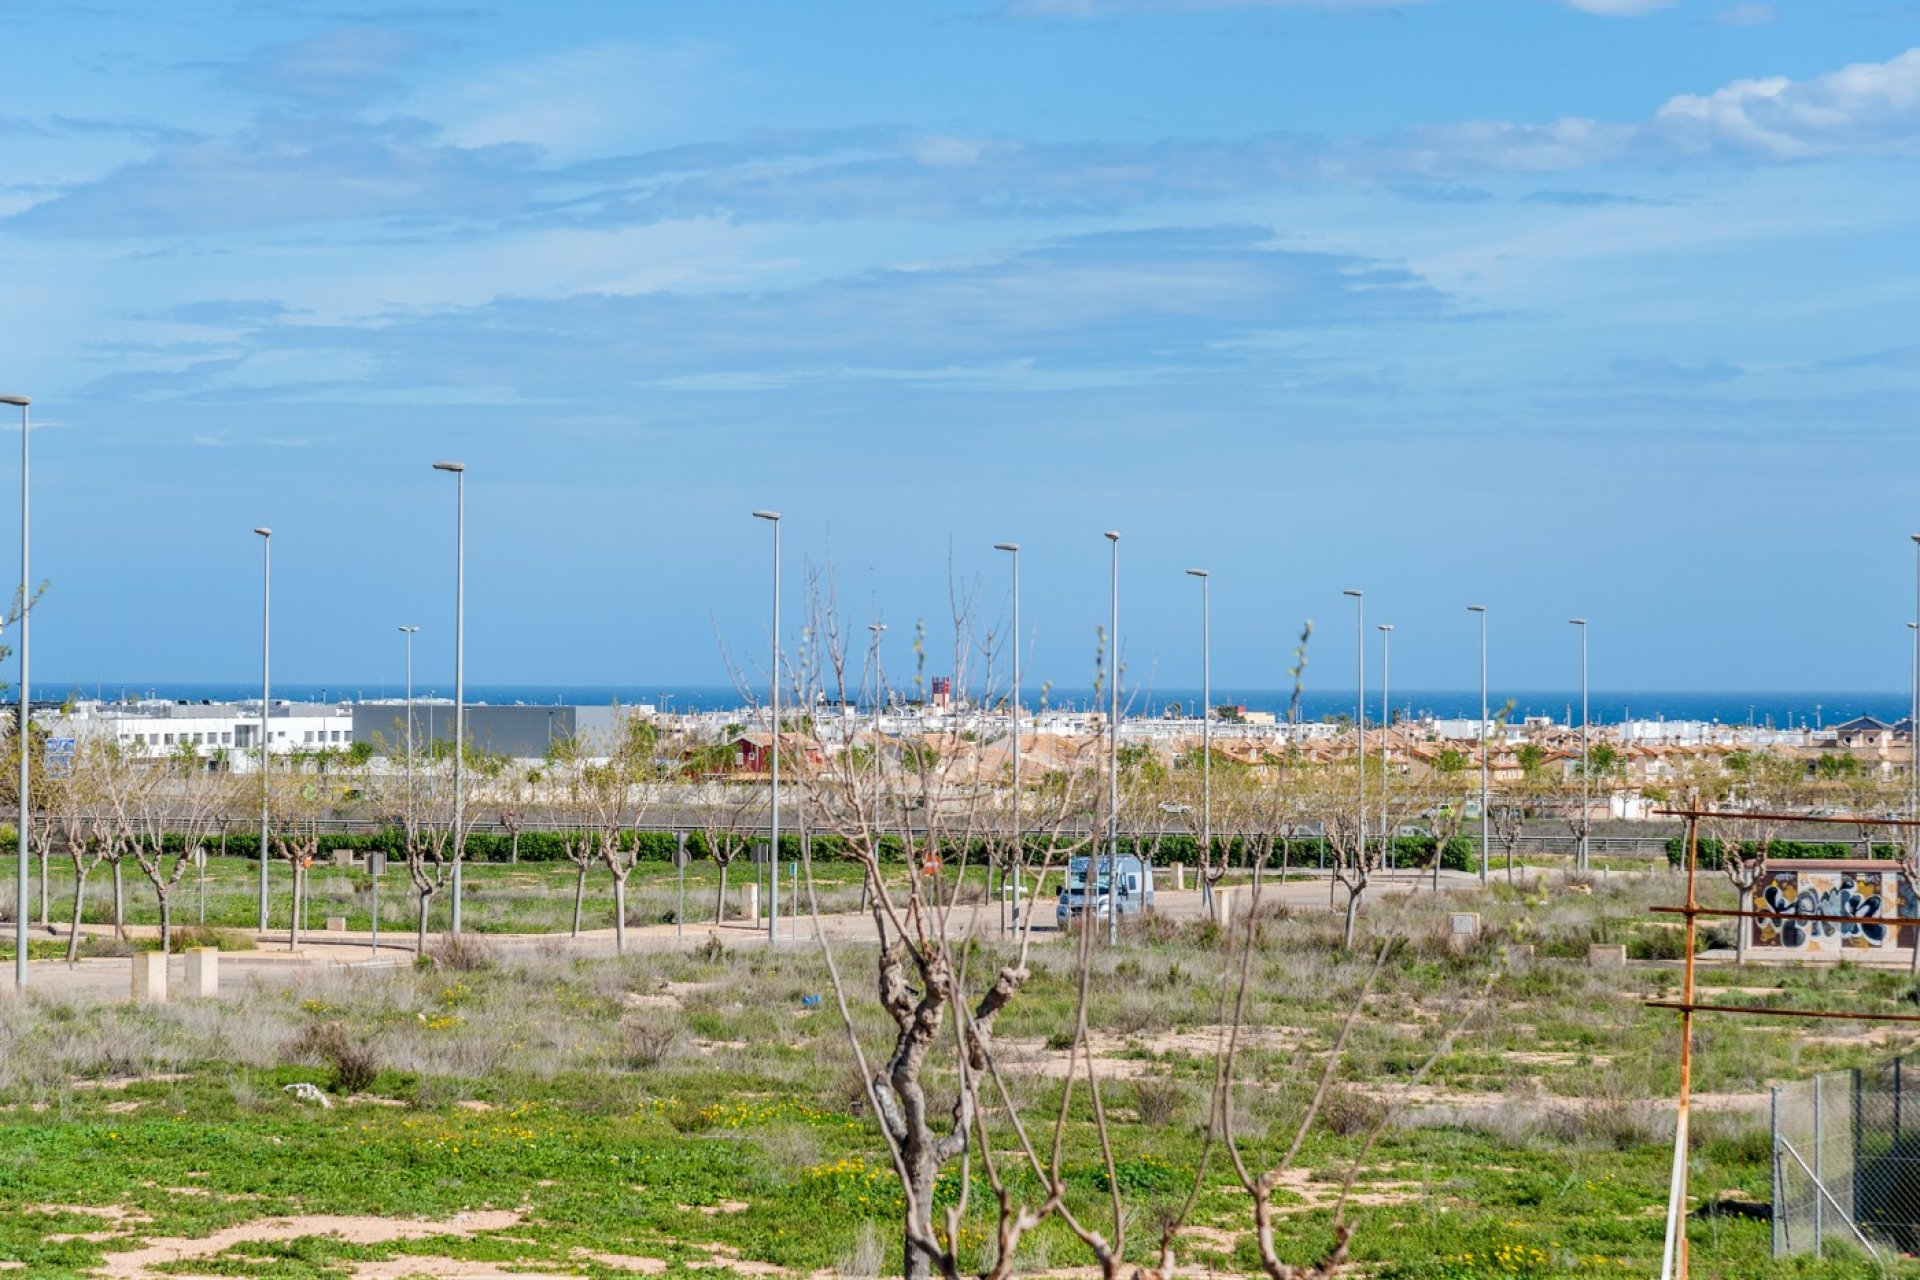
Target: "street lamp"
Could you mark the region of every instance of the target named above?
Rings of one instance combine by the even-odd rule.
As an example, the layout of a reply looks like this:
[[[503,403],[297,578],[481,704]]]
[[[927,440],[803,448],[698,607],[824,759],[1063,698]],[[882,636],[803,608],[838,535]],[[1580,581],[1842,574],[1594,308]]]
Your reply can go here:
[[[1392,862],[1392,845],[1387,836],[1388,821],[1386,780],[1388,776],[1391,738],[1390,734],[1391,722],[1389,699],[1390,667],[1390,641],[1393,624],[1378,624],[1377,629],[1381,632],[1383,661],[1381,693],[1382,703],[1382,732],[1381,739],[1382,779],[1381,798],[1382,810],[1381,835],[1385,857],[1390,868]]]
[[[1118,592],[1118,532],[1109,530],[1104,535],[1110,544],[1111,667],[1109,721],[1109,759],[1108,872],[1106,889],[1109,920],[1108,937],[1109,945],[1117,944],[1118,774],[1119,695]]]
[[[1489,837],[1489,741],[1487,675],[1487,608],[1483,605],[1469,605],[1468,611],[1479,615],[1480,631],[1480,663],[1481,713],[1479,726],[1481,791],[1480,806],[1481,841],[1479,863],[1480,882],[1484,888],[1488,883],[1490,850]]]
[[[270,778],[270,667],[271,527],[257,527],[252,531],[263,539],[263,626],[261,724],[261,823],[259,848],[258,927],[263,934],[268,927]]]
[[[1365,827],[1366,805],[1364,712],[1365,708],[1364,613],[1364,591],[1357,589],[1345,589],[1342,594],[1354,599],[1356,603],[1357,678],[1356,691],[1356,728],[1358,739],[1356,751],[1357,795],[1357,859],[1364,861],[1366,840]]]
[[[1582,696],[1581,739],[1582,813],[1579,844],[1577,851],[1577,869],[1584,871],[1589,867],[1589,827],[1591,822],[1589,748],[1588,653],[1588,624],[1586,618],[1573,618],[1569,623],[1579,628],[1581,644],[1581,684]]]
[[[454,474],[456,483],[455,697],[455,733],[453,775],[453,860],[451,885],[450,934],[460,935],[462,916],[462,865],[464,853],[464,792],[463,781],[464,759],[464,483],[465,463],[453,461],[439,461],[432,464],[434,470]]]
[[[777,935],[779,871],[779,805],[780,721],[779,717],[780,649],[780,513],[766,510],[754,510],[752,517],[770,522],[773,528],[773,573],[771,661],[769,687],[771,722],[771,810],[769,856],[769,912],[768,941],[773,943]]]
[[[1916,622],[1908,624],[1913,628],[1912,691],[1909,724],[1910,750],[1910,774],[1909,819],[1920,819],[1920,532],[1910,536],[1916,547]],[[1920,839],[1920,831],[1910,830],[1910,839]]]
[[[29,782],[30,741],[30,713],[28,619],[31,605],[29,567],[29,397],[22,395],[0,395],[0,404],[17,407],[21,410],[21,563],[19,597],[20,617],[18,747],[19,751],[16,928],[15,987],[24,990],[27,982],[30,821],[31,809]]]
[[[1012,573],[1012,631],[1013,645],[1011,683],[1012,787],[1012,813],[1011,854],[1013,877],[1013,922],[1018,925],[1022,900],[1021,871],[1023,856],[1020,804],[1022,796],[1020,784],[1021,744],[1019,723],[1021,687],[1020,639],[1019,544],[1011,542],[994,543],[994,550],[1009,553]],[[1007,922],[1006,899],[1003,891],[1001,910],[1002,930],[1004,934]]]
[[[1191,568],[1187,574],[1200,580],[1202,591],[1202,656],[1203,660],[1202,707],[1202,725],[1203,737],[1202,772],[1203,792],[1200,885],[1204,901],[1210,901],[1211,886],[1206,874],[1212,854],[1210,812],[1210,764],[1211,756],[1210,737],[1211,715],[1210,672],[1210,573],[1207,569]]]

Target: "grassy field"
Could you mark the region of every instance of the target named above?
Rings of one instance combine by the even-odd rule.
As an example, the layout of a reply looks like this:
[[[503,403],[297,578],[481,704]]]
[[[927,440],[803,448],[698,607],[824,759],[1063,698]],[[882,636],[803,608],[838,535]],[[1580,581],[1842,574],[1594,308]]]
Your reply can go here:
[[[555,947],[478,956],[478,968],[308,974],[294,990],[159,1007],[0,1002],[0,1255],[33,1276],[174,1274],[295,1277],[449,1276],[482,1261],[537,1275],[617,1276],[712,1268],[870,1274],[898,1269],[897,1193],[835,1013],[818,951],[707,944],[669,953],[587,960]],[[1590,941],[1624,941],[1639,955],[1672,954],[1672,931],[1643,910],[1672,896],[1671,880],[1614,878],[1587,890],[1494,890],[1482,944],[1458,955],[1443,946],[1447,895],[1372,906],[1368,924],[1407,937],[1369,1002],[1328,1105],[1280,1196],[1285,1250],[1304,1263],[1328,1247],[1333,1199],[1378,1119],[1387,1120],[1357,1173],[1355,1274],[1397,1280],[1657,1274],[1675,1072],[1675,1019],[1641,1002],[1678,989],[1677,965],[1651,959],[1612,971],[1586,967]],[[1115,1178],[1128,1196],[1130,1256],[1148,1262],[1159,1218],[1187,1192],[1199,1166],[1225,947],[1210,925],[1130,927],[1118,950],[1096,949],[1089,1022],[1116,1129]],[[1365,964],[1337,950],[1337,922],[1321,911],[1261,920],[1250,1037],[1235,1105],[1250,1160],[1271,1162],[1284,1146]],[[1700,1025],[1695,1088],[1714,1097],[1696,1124],[1692,1187],[1769,1198],[1765,1086],[1894,1052],[1858,1024],[1803,1025],[1721,1018]],[[1001,1023],[1001,1059],[1017,1103],[1045,1129],[1059,1100],[1074,990],[1071,940],[1046,940],[1035,951],[1035,976]],[[1910,1010],[1906,975],[1842,967],[1704,970],[1725,1000]],[[1706,1278],[1884,1275],[1860,1259],[1772,1261],[1764,1221],[1700,1214],[1691,1225],[1695,1274]],[[1187,1275],[1252,1270],[1248,1204],[1215,1152],[1182,1253]],[[474,868],[475,902],[519,920],[572,900],[569,867]],[[1065,1165],[1070,1203],[1099,1221],[1109,1195],[1082,1084],[1070,1114]],[[871,1000],[871,949],[851,944],[838,951],[869,1053],[883,1050],[889,1024]],[[1085,1264],[1084,1250],[1055,1222],[1029,1235],[1020,1257],[1026,1274]],[[184,1261],[146,1269],[131,1250],[233,1227]],[[1461,1017],[1467,1028],[1423,1081],[1409,1077]],[[1531,941],[1536,963],[1505,973],[1499,948]],[[319,1086],[336,1104],[323,1110],[283,1092],[297,1081]],[[250,921],[244,878],[213,900]],[[965,1245],[987,1227],[977,1170]],[[961,1189],[954,1165],[940,1194]]]

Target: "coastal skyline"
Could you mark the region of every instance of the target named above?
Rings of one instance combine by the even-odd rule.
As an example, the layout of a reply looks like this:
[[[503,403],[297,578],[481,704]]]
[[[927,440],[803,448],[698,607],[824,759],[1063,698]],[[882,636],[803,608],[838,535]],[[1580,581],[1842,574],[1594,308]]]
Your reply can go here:
[[[1170,0],[954,0],[927,6],[544,5],[538,12],[222,3],[94,16],[35,0],[0,10],[24,59],[0,94],[0,249],[9,259],[0,390],[34,396],[36,668],[51,675],[245,682],[258,665],[259,524],[275,528],[275,674],[293,683],[399,668],[398,623],[419,624],[419,678],[444,681],[451,666],[453,495],[434,458],[468,462],[468,679],[712,684],[765,650],[770,564],[756,506],[785,512],[787,624],[800,625],[806,564],[831,567],[849,621],[883,620],[900,650],[922,617],[938,642],[957,581],[983,627],[1004,626],[1009,595],[993,542],[1021,542],[1028,669],[1067,687],[1089,683],[1107,603],[1105,528],[1120,529],[1122,660],[1170,685],[1198,679],[1198,602],[1185,568],[1212,570],[1215,682],[1279,686],[1302,620],[1314,619],[1313,687],[1352,685],[1351,586],[1394,631],[1395,683],[1462,688],[1478,671],[1471,603],[1487,603],[1495,686],[1555,688],[1578,678],[1570,616],[1590,616],[1594,687],[1898,690],[1908,685],[1920,458],[1912,446],[1920,356],[1913,157],[1920,148],[1920,18],[1908,9],[1690,0],[1201,3]]]

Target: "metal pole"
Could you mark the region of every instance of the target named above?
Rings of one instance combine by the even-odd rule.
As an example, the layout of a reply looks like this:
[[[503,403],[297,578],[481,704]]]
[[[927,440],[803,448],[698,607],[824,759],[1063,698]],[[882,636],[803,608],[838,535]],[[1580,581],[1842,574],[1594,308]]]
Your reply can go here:
[[[1916,587],[1915,622],[1908,624],[1913,628],[1912,689],[1909,724],[1910,750],[1909,818],[1920,818],[1920,533],[1911,535],[1916,549]],[[1909,832],[1910,839],[1915,837]]]
[[[1021,869],[1024,853],[1022,845],[1020,767],[1021,763],[1020,714],[1021,679],[1020,634],[1019,543],[995,543],[995,549],[1007,552],[1011,556],[1013,655],[1011,712],[1012,752],[1012,829],[1010,846],[1013,876],[1012,922],[1016,925],[1020,922],[1022,898]],[[1002,926],[1005,931],[1008,914],[1003,893]]]
[[[1579,629],[1581,644],[1581,689],[1582,695],[1581,744],[1582,806],[1579,840],[1576,855],[1576,869],[1582,871],[1589,869],[1589,830],[1591,821],[1589,747],[1589,713],[1587,619],[1575,618],[1569,621]]]
[[[462,926],[462,866],[464,858],[464,819],[465,815],[464,768],[464,464],[436,464],[452,470],[456,476],[455,718],[452,876],[451,893],[450,932],[458,937]]]
[[[1817,1074],[1814,1078],[1814,1134],[1813,1175],[1816,1191],[1814,1199],[1814,1242],[1816,1258],[1823,1257],[1824,1214],[1823,1195],[1825,1188],[1823,1164],[1824,1150],[1823,1075]]]
[[[1390,639],[1393,628],[1392,624],[1379,624],[1377,629],[1381,632],[1383,660],[1381,693],[1382,701],[1382,717],[1381,754],[1383,779],[1381,793],[1382,815],[1380,830],[1387,861],[1391,867],[1393,847],[1387,832],[1388,821],[1386,783],[1389,768],[1390,732],[1389,682],[1390,678]],[[1436,863],[1435,880],[1437,885],[1440,850],[1435,848]]]
[[[1484,888],[1489,882],[1490,843],[1489,834],[1489,768],[1490,740],[1488,717],[1487,667],[1487,611],[1484,605],[1469,606],[1469,611],[1479,614],[1480,632],[1480,664],[1481,712],[1479,728],[1480,746],[1480,825],[1481,829],[1479,879]]]
[[[1357,857],[1364,863],[1366,839],[1365,737],[1364,724],[1365,697],[1364,626],[1364,592],[1358,589],[1348,589],[1342,592],[1356,601],[1357,673],[1356,698],[1356,728],[1358,739],[1356,751],[1357,795]]]
[[[771,809],[768,863],[769,899],[768,938],[770,945],[777,937],[778,901],[780,720],[779,713],[780,653],[780,514],[772,511],[753,511],[754,516],[773,524],[773,583],[771,661],[769,691],[771,719]]]
[[[261,821],[259,851],[258,928],[263,933],[267,930],[269,917],[269,830],[270,808],[270,645],[271,527],[258,527],[253,531],[263,539],[263,637],[262,663],[260,795],[261,799]]]
[[[1120,662],[1118,636],[1118,583],[1117,550],[1120,534],[1114,530],[1104,533],[1110,544],[1111,665],[1109,735],[1109,807],[1108,872],[1106,890],[1109,920],[1108,937],[1109,946],[1117,943],[1118,772],[1119,696]]]
[[[1202,901],[1210,901],[1210,886],[1205,873],[1212,855],[1211,830],[1210,773],[1211,750],[1210,741],[1211,717],[1210,668],[1210,572],[1204,569],[1188,569],[1188,574],[1199,579],[1202,585],[1202,646],[1203,668],[1202,699],[1202,768],[1203,800],[1200,869]]]
[[[30,884],[29,874],[31,801],[29,787],[30,731],[29,652],[30,579],[29,562],[29,467],[30,397],[10,396],[0,397],[0,403],[17,406],[21,411],[21,566],[18,604],[20,609],[19,694],[19,715],[17,745],[19,755],[15,946],[15,987],[24,991],[27,984],[29,932],[28,927]]]

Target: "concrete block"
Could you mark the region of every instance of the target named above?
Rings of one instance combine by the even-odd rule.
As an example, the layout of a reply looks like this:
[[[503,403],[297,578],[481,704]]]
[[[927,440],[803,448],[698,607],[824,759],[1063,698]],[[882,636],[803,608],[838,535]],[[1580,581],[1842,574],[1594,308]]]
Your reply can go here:
[[[185,995],[196,998],[208,998],[217,996],[219,983],[219,950],[212,947],[188,948],[185,953]]]
[[[1457,951],[1469,948],[1478,940],[1481,930],[1481,915],[1475,912],[1451,912],[1449,918],[1449,928],[1447,940],[1449,948]]]
[[[132,957],[131,990],[132,1001],[143,1003],[164,1003],[167,999],[167,956],[161,952],[138,952]]]
[[[1626,967],[1626,948],[1624,944],[1590,944],[1588,954],[1589,967],[1597,969],[1618,969]]]
[[[343,916],[328,916],[325,922],[325,929],[329,932],[345,932],[347,925],[347,919]]]
[[[1234,890],[1217,888],[1212,891],[1212,917],[1215,924],[1223,929],[1232,926]]]
[[[1176,891],[1184,891],[1186,887],[1184,863],[1176,861],[1173,865],[1174,879],[1174,887]]]
[[[1510,944],[1504,948],[1504,959],[1508,969],[1522,969],[1532,964],[1535,954],[1534,944]]]
[[[333,850],[332,857],[332,865],[338,868],[352,868],[355,864],[355,857],[353,849],[342,848]]]
[[[742,886],[743,914],[748,923],[757,925],[760,919],[759,898],[759,886],[756,882]]]

